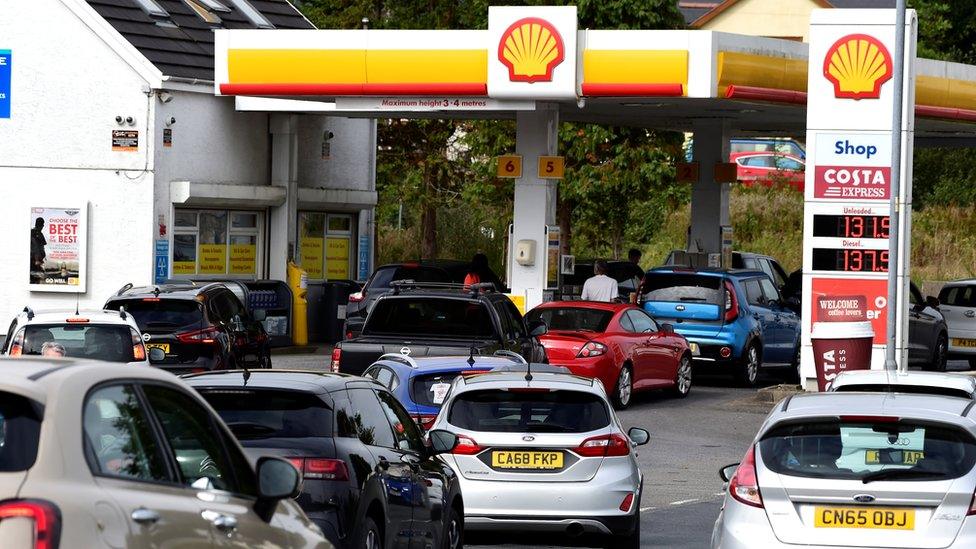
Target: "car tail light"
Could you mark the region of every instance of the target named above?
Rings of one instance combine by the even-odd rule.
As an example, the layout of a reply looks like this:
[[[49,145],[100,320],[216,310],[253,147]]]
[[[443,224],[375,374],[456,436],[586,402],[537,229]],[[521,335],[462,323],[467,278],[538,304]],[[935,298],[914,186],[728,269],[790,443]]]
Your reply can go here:
[[[0,522],[6,519],[15,518],[24,518],[34,521],[34,549],[55,549],[59,544],[61,522],[60,511],[54,504],[41,500],[20,499],[22,500],[9,500],[0,502]]]
[[[430,429],[433,425],[437,417],[436,415],[424,414],[417,414],[413,416],[415,420],[425,431]]]
[[[590,341],[583,346],[577,355],[577,357],[583,357],[581,358],[600,356],[606,354],[608,350],[604,344],[594,341]]]
[[[9,356],[21,356],[23,352],[24,334],[24,330],[21,330],[14,338],[9,351]]]
[[[460,372],[460,375],[463,377],[473,376],[483,374],[492,371],[487,369],[477,369],[473,368],[471,369],[467,369]]]
[[[901,417],[889,416],[852,415],[841,415],[839,419],[844,422],[857,423],[896,423],[900,421]]]
[[[341,348],[337,346],[333,350],[331,356],[331,362],[330,366],[333,373],[339,373],[340,369]]]
[[[971,516],[976,515],[976,493],[975,492],[968,511],[966,515]]]
[[[453,454],[466,455],[474,455],[480,453],[483,449],[478,443],[471,438],[463,435],[458,435],[458,439],[457,444],[451,453]]]
[[[628,493],[623,500],[619,506],[619,510],[623,512],[629,512],[633,503],[635,497],[633,493]]]
[[[763,508],[763,503],[758,483],[755,459],[755,446],[751,446],[739,465],[735,473],[729,482],[729,491],[731,496],[736,500],[747,505],[759,508]]]
[[[353,338],[353,334],[351,331],[347,331],[345,335],[345,339],[351,339]]]
[[[90,321],[88,318],[78,317],[71,317],[66,319],[67,324],[68,323],[87,323]]]
[[[727,280],[724,283],[726,292],[725,309],[726,307],[724,321],[729,322],[734,321],[738,316],[739,305],[735,290],[731,282]]]
[[[218,330],[214,327],[209,327],[204,329],[175,334],[178,340],[184,343],[213,344],[218,334]]]
[[[304,479],[321,480],[336,480],[343,481],[349,479],[348,470],[346,464],[341,459],[319,458],[287,458],[292,464],[302,474]]]
[[[133,347],[133,359],[137,361],[141,361],[146,359],[147,352],[140,335],[138,332],[130,328],[131,340]]]
[[[363,300],[365,296],[365,292],[357,292],[350,294],[348,298],[348,302],[353,303],[357,303]]]
[[[603,435],[589,438],[584,441],[573,451],[582,457],[614,457],[625,456],[630,453],[630,445],[626,437],[616,433],[609,435]]]

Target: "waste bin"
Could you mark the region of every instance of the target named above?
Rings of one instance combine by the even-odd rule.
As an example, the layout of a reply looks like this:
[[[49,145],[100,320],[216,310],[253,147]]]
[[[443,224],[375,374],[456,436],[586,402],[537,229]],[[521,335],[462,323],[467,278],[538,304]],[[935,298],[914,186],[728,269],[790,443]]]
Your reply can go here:
[[[351,280],[324,281],[319,287],[309,293],[315,297],[310,300],[310,335],[314,340],[329,343],[334,343],[342,340],[349,294],[360,290],[360,284]]]

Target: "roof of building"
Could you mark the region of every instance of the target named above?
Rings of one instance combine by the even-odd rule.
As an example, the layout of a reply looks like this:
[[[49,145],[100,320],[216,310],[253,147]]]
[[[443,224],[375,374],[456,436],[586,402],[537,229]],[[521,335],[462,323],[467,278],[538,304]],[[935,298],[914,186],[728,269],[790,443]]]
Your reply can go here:
[[[189,78],[212,81],[214,77],[214,28],[249,29],[259,28],[239,6],[250,5],[276,29],[309,29],[315,27],[287,0],[216,0],[220,10],[207,10],[220,22],[208,23],[187,2],[192,2],[205,8],[214,4],[213,0],[156,0],[152,1],[169,16],[151,15],[139,5],[147,0],[87,0],[88,4],[136,48],[166,76]]]
[[[681,0],[678,6],[685,19],[686,24],[690,27],[698,28],[722,13],[741,0],[727,0],[723,1],[713,0]],[[893,8],[896,0],[812,0],[824,8],[844,8],[848,9],[855,8],[867,9],[886,8]]]

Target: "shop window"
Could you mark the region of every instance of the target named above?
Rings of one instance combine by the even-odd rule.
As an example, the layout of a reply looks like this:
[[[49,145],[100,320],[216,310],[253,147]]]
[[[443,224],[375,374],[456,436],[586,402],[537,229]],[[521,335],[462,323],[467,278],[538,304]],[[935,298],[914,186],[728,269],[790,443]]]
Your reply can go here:
[[[315,212],[299,212],[299,262],[306,271],[310,279],[342,280],[350,278],[351,270],[353,216],[346,214],[330,214]]]
[[[252,278],[258,275],[258,246],[261,239],[262,215],[254,212],[238,212],[222,210],[176,210],[174,217],[173,276],[236,277]]]

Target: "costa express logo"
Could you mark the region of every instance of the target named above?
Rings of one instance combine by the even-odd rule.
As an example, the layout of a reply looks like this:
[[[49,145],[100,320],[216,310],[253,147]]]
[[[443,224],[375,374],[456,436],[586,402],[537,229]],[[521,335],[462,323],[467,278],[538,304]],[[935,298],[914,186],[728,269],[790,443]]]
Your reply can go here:
[[[825,78],[833,84],[835,97],[858,100],[879,98],[882,85],[892,78],[892,58],[886,47],[875,37],[863,34],[853,34],[842,37],[829,48],[825,57],[823,70]]]
[[[498,52],[498,60],[508,68],[510,82],[551,82],[553,78],[553,70],[564,60],[565,52],[564,42],[555,27],[547,21],[539,18],[531,17],[517,20],[503,33],[499,43]]]

